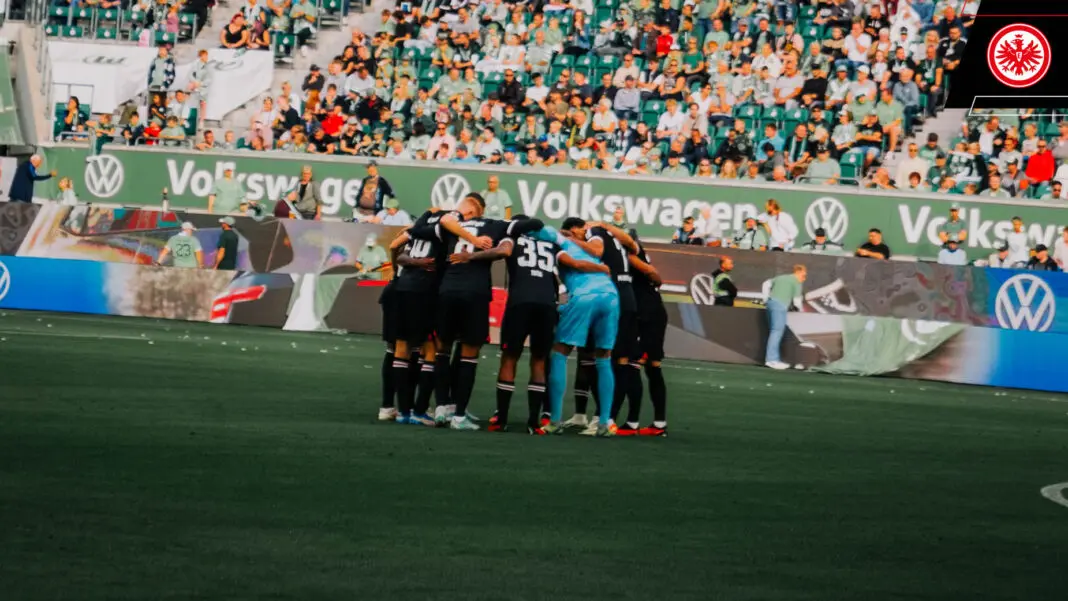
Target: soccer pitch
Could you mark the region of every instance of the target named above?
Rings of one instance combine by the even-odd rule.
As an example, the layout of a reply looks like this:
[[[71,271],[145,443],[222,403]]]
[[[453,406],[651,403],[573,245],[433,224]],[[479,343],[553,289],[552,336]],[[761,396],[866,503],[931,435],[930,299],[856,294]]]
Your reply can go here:
[[[6,600],[25,601],[67,599],[365,599],[369,600],[690,599],[1062,599],[1068,589],[1068,508],[1041,496],[1040,488],[1068,480],[1068,397],[887,379],[864,379],[668,361],[669,439],[597,439],[458,432],[376,423],[382,344],[372,337],[289,333],[270,329],[8,311],[0,316],[0,576]],[[486,349],[471,410],[485,420],[492,413],[497,352]],[[521,425],[526,393],[516,393],[513,421]]]

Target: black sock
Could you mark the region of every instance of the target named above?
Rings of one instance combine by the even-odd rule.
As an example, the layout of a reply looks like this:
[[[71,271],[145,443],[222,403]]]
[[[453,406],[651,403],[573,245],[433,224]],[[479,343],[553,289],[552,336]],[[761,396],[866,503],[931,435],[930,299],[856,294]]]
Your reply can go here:
[[[435,389],[435,368],[434,364],[421,360],[417,394],[414,412],[421,415],[428,412],[431,397]]]
[[[578,363],[574,388],[575,404],[575,414],[586,415],[592,384],[591,376],[595,381],[595,374],[594,365],[592,361],[584,359],[580,359]]]
[[[399,357],[395,357],[393,363],[393,372],[394,384],[397,395],[398,412],[402,415],[409,415],[411,411],[413,402],[413,390],[411,386],[409,372],[410,368],[408,360]]]
[[[456,406],[455,416],[465,417],[477,372],[478,358],[462,358],[459,364],[456,374],[456,396],[452,399]]]
[[[528,422],[528,426],[535,428],[540,427],[541,421],[541,412],[548,402],[548,397],[545,383],[541,383],[531,382],[528,386],[528,405],[529,411]]]
[[[644,369],[649,382],[649,389],[651,401],[654,409],[654,420],[658,422],[666,422],[666,387],[663,375],[660,366],[647,365]]]
[[[450,404],[451,380],[450,357],[448,353],[438,353],[435,358],[434,372],[435,374],[435,402],[437,407],[443,407]]]
[[[629,373],[629,364],[613,363],[612,368],[613,375],[615,379],[615,384],[610,415],[612,420],[616,421],[628,391],[627,381]]]
[[[628,404],[627,424],[633,425],[638,423],[640,419],[640,413],[643,396],[643,385],[641,373],[641,365],[637,363],[628,364],[631,369],[627,370],[626,381]]]
[[[382,397],[380,407],[386,409],[394,407],[394,395],[395,391],[394,386],[393,370],[394,352],[387,350],[384,355],[381,369],[382,391]]]
[[[412,352],[409,357],[409,380],[413,395],[418,385],[420,375],[421,361],[421,353],[417,352]]]
[[[450,404],[455,405],[458,394],[458,387],[457,389],[458,380],[459,366],[462,358],[460,344],[454,346],[451,357],[449,386]]]
[[[496,390],[497,412],[497,424],[502,425],[507,424],[510,404],[514,389],[514,381],[509,381],[498,379]]]

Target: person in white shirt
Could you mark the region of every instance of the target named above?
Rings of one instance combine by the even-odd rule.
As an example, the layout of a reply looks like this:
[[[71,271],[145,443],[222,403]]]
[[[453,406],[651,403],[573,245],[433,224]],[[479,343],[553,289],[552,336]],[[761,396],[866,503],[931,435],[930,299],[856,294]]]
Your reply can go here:
[[[852,24],[851,32],[845,41],[845,49],[848,60],[855,64],[868,62],[867,54],[872,44],[872,39],[868,34],[864,33],[862,21],[857,21]]]
[[[1017,263],[1026,264],[1030,258],[1030,246],[1027,232],[1024,229],[1021,217],[1013,217],[1012,221],[1013,229],[1006,237],[1009,248],[1009,254],[1008,261],[1011,266]]]
[[[898,187],[902,187],[909,182],[909,176],[913,173],[919,173],[922,179],[926,177],[930,167],[929,162],[918,155],[918,147],[917,143],[913,141],[908,144],[907,150],[908,158],[900,162],[897,170],[895,182]]]
[[[1055,241],[1054,248],[1053,259],[1063,271],[1068,271],[1068,226],[1065,226],[1062,231],[1062,237]]]
[[[666,101],[666,111],[659,116],[656,132],[657,139],[665,139],[669,140],[681,134],[685,116],[681,111],[678,111],[677,102],[674,98]]]
[[[777,250],[788,251],[792,249],[799,231],[797,226],[792,216],[782,211],[778,202],[773,199],[769,199],[766,204],[766,212],[757,217],[758,222],[763,224],[768,233],[769,241],[768,246],[770,250]]]
[[[994,268],[1011,268],[1013,266],[1009,260],[1009,247],[1007,243],[1003,241],[998,241],[995,245],[995,252],[989,255],[987,261],[987,266]]]
[[[374,223],[391,226],[407,226],[412,224],[413,222],[409,214],[400,208],[400,202],[396,199],[391,197],[386,199],[383,205],[384,208],[367,221]]]
[[[959,248],[958,240],[952,236],[947,242],[945,247],[939,251],[938,258],[938,263],[944,265],[950,265],[961,266],[966,265],[968,261],[966,252]]]
[[[710,206],[707,205],[702,208],[695,232],[696,236],[701,238],[707,246],[720,246],[724,237],[724,232],[720,222],[712,217],[712,211]]]

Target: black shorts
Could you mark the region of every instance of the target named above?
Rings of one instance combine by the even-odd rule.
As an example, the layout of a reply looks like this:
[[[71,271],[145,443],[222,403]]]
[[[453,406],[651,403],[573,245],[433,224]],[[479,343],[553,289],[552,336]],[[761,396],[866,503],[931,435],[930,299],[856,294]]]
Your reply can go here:
[[[500,343],[502,351],[511,351],[515,354],[521,354],[525,342],[529,336],[531,356],[542,358],[547,357],[553,345],[553,337],[558,315],[557,307],[553,305],[526,303],[506,306],[500,334]]]
[[[662,361],[664,357],[664,351],[665,337],[668,320],[666,311],[661,304],[659,307],[653,307],[639,315],[638,321],[640,354],[645,356],[648,361]]]
[[[450,296],[442,296],[438,298],[437,309],[436,333],[439,339],[446,349],[457,341],[463,344],[482,346],[486,343],[489,335],[489,298]]]
[[[394,315],[396,339],[405,341],[410,347],[423,345],[430,337],[434,331],[435,323],[434,319],[436,302],[436,294],[429,292],[395,291],[394,296]]]
[[[638,346],[638,315],[636,311],[621,311],[618,330],[615,345],[612,351],[612,356],[615,358],[639,359]]]

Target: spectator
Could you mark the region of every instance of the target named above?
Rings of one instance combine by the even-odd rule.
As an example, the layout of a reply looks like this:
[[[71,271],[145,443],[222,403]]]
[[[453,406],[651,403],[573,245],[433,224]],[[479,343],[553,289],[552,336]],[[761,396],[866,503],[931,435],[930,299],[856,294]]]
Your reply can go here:
[[[781,361],[781,343],[786,327],[787,313],[791,306],[797,305],[799,309],[803,299],[802,285],[807,278],[807,271],[804,265],[794,265],[793,273],[776,276],[771,280],[766,302],[769,330],[765,359],[765,366],[779,370],[788,369],[789,365]]]
[[[196,229],[191,222],[186,221],[182,223],[180,232],[168,239],[155,264],[161,266],[169,255],[173,255],[173,266],[184,268],[203,268],[203,250],[199,241],[194,233]]]
[[[85,135],[86,125],[81,109],[80,101],[77,96],[71,96],[68,100],[65,112],[61,123],[60,134],[60,140],[65,137],[80,138]]]
[[[815,231],[815,236],[813,240],[805,243],[798,248],[798,252],[802,252],[814,254],[842,254],[844,251],[842,244],[832,241],[827,238],[826,230],[822,227],[818,227]]]
[[[1062,227],[1061,237],[1057,239],[1054,245],[1054,252],[1053,257],[1059,268],[1063,271],[1068,269],[1068,226]]]
[[[361,182],[357,197],[355,212],[364,215],[377,215],[383,210],[385,199],[396,197],[389,182],[379,174],[377,161],[370,161],[366,168],[367,174]],[[310,181],[311,175],[311,168],[306,166],[302,172],[302,180],[306,176]],[[316,198],[316,202],[322,203]]]
[[[995,268],[1014,268],[1019,267],[1009,259],[1009,245],[1004,241],[999,241],[995,243],[995,252],[989,255],[987,261],[987,266]]]
[[[67,206],[75,206],[79,204],[79,201],[73,189],[73,181],[68,177],[61,177],[58,182],[58,198],[56,199],[59,204]]]
[[[361,249],[356,258],[356,264],[361,274],[366,274],[369,279],[380,280],[386,278],[382,268],[388,263],[389,258],[386,249],[377,244],[377,236],[373,233],[367,235],[363,249]]]
[[[733,269],[733,262],[732,258],[724,256],[719,259],[719,268],[712,273],[713,283],[712,282],[713,306],[729,306],[733,307],[739,291],[732,281],[730,273]]]
[[[162,129],[159,135],[159,139],[163,141],[163,145],[168,146],[180,146],[185,140],[185,130],[180,125],[176,116],[171,115],[167,117],[166,127]]]
[[[966,251],[959,248],[959,241],[954,237],[950,237],[946,242],[945,246],[939,252],[937,259],[938,264],[946,265],[963,266],[968,264]]]
[[[317,220],[321,219],[322,207],[322,200],[320,196],[319,184],[313,178],[311,166],[303,166],[300,178],[295,188],[289,192],[287,199],[303,219],[312,219]],[[361,199],[365,198],[362,185],[357,197]],[[370,169],[367,170],[370,176]]]
[[[687,216],[683,221],[681,226],[674,232],[671,242],[672,244],[695,245],[703,245],[704,241],[695,233],[695,221],[693,216]]]
[[[747,217],[745,221],[745,229],[734,236],[732,245],[736,248],[746,250],[751,250],[766,251],[768,247],[768,237],[763,228],[757,228],[757,219],[754,217]]]
[[[1048,150],[1046,140],[1040,140],[1037,144],[1037,152],[1029,158],[1025,172],[1030,185],[1038,185],[1050,181],[1053,177],[1056,167],[1052,153]]]
[[[816,148],[817,158],[809,163],[805,173],[810,183],[822,183],[828,185],[837,185],[841,176],[841,169],[839,163],[830,156],[830,148],[824,144],[819,144]]]
[[[44,181],[56,176],[55,169],[44,175],[39,175],[37,170],[44,160],[40,154],[34,154],[25,162],[20,164],[14,173],[8,195],[9,201],[14,202],[32,203],[34,195],[34,183],[38,181]]]
[[[891,253],[890,249],[883,241],[882,232],[876,228],[869,229],[868,241],[861,245],[856,251],[855,256],[884,260],[891,259]]]
[[[774,251],[787,251],[793,248],[798,232],[797,226],[792,216],[782,211],[778,202],[770,198],[766,203],[765,212],[757,218],[768,233],[768,247]]]
[[[164,91],[169,90],[174,81],[176,74],[176,68],[174,60],[169,54],[168,46],[159,46],[157,57],[150,64],[147,79],[147,84],[149,91]]]
[[[950,238],[954,238],[961,242],[967,241],[968,236],[967,223],[960,219],[960,212],[961,208],[959,203],[952,203],[949,212],[949,219],[939,228],[938,233],[939,239],[945,244]]]
[[[234,50],[239,49],[248,48],[250,35],[249,30],[245,28],[246,23],[244,15],[241,12],[233,15],[228,24],[221,29],[220,34],[220,41],[221,47]]]
[[[1012,218],[1012,230],[1007,234],[1006,239],[1009,252],[1009,262],[1012,264],[1022,266],[1026,264],[1030,257],[1030,243],[1028,234],[1024,229],[1024,224],[1020,217],[1016,216]]]
[[[1043,244],[1037,244],[1034,249],[1034,254],[1026,264],[1026,270],[1047,271],[1054,272],[1061,271],[1054,259],[1050,257],[1047,246]]]
[[[309,0],[298,0],[293,3],[291,11],[289,15],[293,23],[293,32],[296,36],[297,40],[297,44],[303,57],[308,55],[307,43],[316,32],[315,26],[318,16],[318,8]]]
[[[386,199],[383,205],[383,209],[373,216],[367,219],[368,222],[391,226],[408,226],[412,224],[412,218],[408,213],[400,208],[400,202],[396,199],[391,197]]]
[[[1064,199],[1063,190],[1063,184],[1059,181],[1055,181],[1051,183],[1050,191],[1044,194],[1041,199],[1045,200]]]
[[[135,113],[130,116],[129,121],[122,131],[121,135],[128,146],[134,146],[144,141],[144,126],[140,124],[140,119],[139,114]]]

